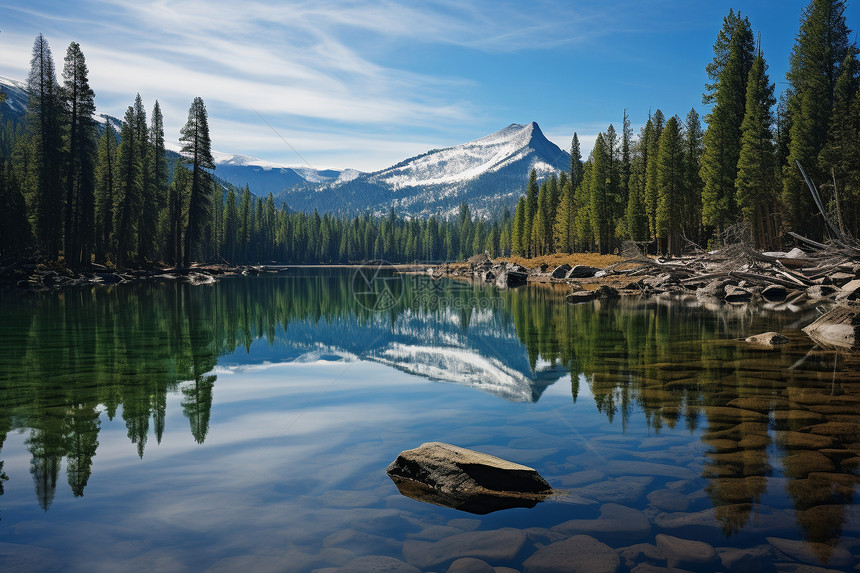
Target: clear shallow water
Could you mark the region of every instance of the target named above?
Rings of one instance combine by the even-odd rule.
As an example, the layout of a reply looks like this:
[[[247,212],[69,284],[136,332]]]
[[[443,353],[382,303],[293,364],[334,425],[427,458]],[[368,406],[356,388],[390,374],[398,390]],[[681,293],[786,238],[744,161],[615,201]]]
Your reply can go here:
[[[679,301],[625,301],[611,305],[566,305],[557,291],[536,287],[505,292],[413,277],[377,282],[357,298],[351,271],[226,279],[209,288],[154,282],[78,291],[21,295],[3,291],[0,304],[0,457],[6,477],[0,503],[0,567],[39,570],[309,571],[337,567],[367,570],[372,562],[361,555],[393,557],[425,571],[445,571],[457,557],[476,556],[495,566],[529,568],[531,555],[577,534],[590,535],[615,549],[654,541],[659,534],[707,542],[712,547],[767,550],[767,561],[851,569],[860,553],[860,520],[854,505],[860,450],[860,377],[855,360],[816,349],[797,329],[812,318],[801,312],[774,313],[735,307],[713,311]],[[535,506],[478,516],[402,497],[384,471],[398,453],[427,441],[446,441],[531,465],[565,495]],[[774,351],[754,350],[736,339],[768,330],[782,330],[793,338],[789,347]],[[618,570],[630,569],[621,555]]]

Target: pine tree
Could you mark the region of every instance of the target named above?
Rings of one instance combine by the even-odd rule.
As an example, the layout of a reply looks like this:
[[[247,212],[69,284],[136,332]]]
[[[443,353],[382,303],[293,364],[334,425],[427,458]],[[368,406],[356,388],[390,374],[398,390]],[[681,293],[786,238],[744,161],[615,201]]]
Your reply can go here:
[[[88,83],[88,72],[84,56],[78,43],[72,42],[68,47],[64,63],[62,96],[68,116],[67,154],[64,250],[65,262],[72,267],[88,262],[93,249],[94,237],[94,190],[97,141],[96,127],[92,117],[95,111],[94,94]]]
[[[134,139],[134,160],[137,164],[137,172],[139,179],[138,211],[136,211],[138,231],[137,236],[136,255],[139,264],[145,264],[153,255],[158,209],[152,181],[154,169],[154,156],[150,148],[150,128],[147,121],[146,112],[140,94],[137,93],[133,108],[134,124],[132,132]]]
[[[583,166],[582,182],[574,189],[574,226],[576,241],[579,247],[575,250],[587,251],[591,249],[593,244],[593,240],[590,199],[590,187],[592,164],[591,157]]]
[[[623,115],[622,132],[620,177],[619,188],[622,193],[622,204],[627,203],[627,195],[632,167],[632,152],[631,148],[632,142],[632,129],[630,119],[626,108]]]
[[[741,150],[738,165],[738,177],[736,181],[737,203],[743,217],[751,226],[756,245],[760,248],[768,248],[776,245],[776,236],[773,215],[778,182],[775,150],[772,130],[773,118],[771,109],[776,103],[774,96],[774,85],[769,82],[766,63],[760,52],[751,68],[747,85],[746,110],[742,128]]]
[[[173,180],[168,188],[167,227],[167,250],[166,257],[176,268],[182,264],[183,229],[185,229],[185,211],[184,207],[190,182],[190,174],[187,168],[183,165],[181,160],[177,160],[173,169]]]
[[[520,196],[516,206],[512,234],[512,254],[520,256],[525,256],[526,248],[525,225],[526,213],[526,202],[524,196]]]
[[[203,100],[197,96],[193,101],[190,108],[187,122],[181,131],[180,141],[183,145],[181,150],[186,162],[191,168],[191,181],[189,190],[188,219],[185,235],[184,263],[186,267],[190,266],[193,248],[201,237],[204,223],[208,217],[211,177],[207,169],[215,169],[214,161],[212,157],[207,114]]]
[[[590,177],[588,184],[589,210],[593,236],[597,239],[597,245],[601,255],[609,252],[612,225],[611,190],[611,178],[610,174],[611,160],[611,152],[603,133],[598,133],[592,153],[592,163]]]
[[[649,120],[650,124],[646,123],[646,148],[644,200],[649,223],[649,228],[653,236],[657,237],[656,226],[656,212],[659,199],[658,178],[658,162],[659,144],[664,126],[664,115],[659,108]]]
[[[110,121],[107,121],[104,133],[99,140],[95,177],[95,255],[98,260],[104,260],[110,248],[111,234],[114,226],[113,221],[115,196],[117,185],[117,136]]]
[[[691,109],[686,116],[683,134],[684,146],[684,197],[682,221],[682,228],[686,237],[693,241],[698,243],[701,239],[702,211],[702,197],[703,183],[700,176],[701,160],[703,148],[703,132],[699,116],[695,109]]]
[[[141,190],[140,163],[137,157],[134,130],[136,124],[134,109],[129,105],[125,114],[120,135],[120,141],[117,164],[118,170],[118,177],[115,198],[113,220],[112,241],[113,261],[120,266],[124,266],[128,260],[134,256],[135,242],[138,218],[140,212]]]
[[[846,1],[842,0],[812,0],[803,12],[801,25],[790,59],[790,68],[786,76],[789,83],[788,113],[790,120],[787,164],[783,166],[783,202],[786,209],[787,224],[790,229],[803,229],[805,233],[820,237],[823,230],[823,221],[817,217],[810,221],[810,214],[816,212],[811,196],[796,165],[799,161],[814,182],[821,182],[827,178],[818,164],[818,158],[827,141],[834,103],[835,87],[841,71],[840,66],[851,53],[856,53],[856,47],[850,43],[850,33],[845,20]]]
[[[553,238],[556,251],[567,253],[571,253],[574,251],[573,214],[573,191],[570,181],[567,181],[563,187],[562,192],[562,198],[558,208],[556,211],[553,229]]]
[[[28,171],[26,179],[26,194],[33,218],[38,248],[50,259],[56,259],[59,254],[62,238],[64,201],[61,182],[61,167],[62,161],[60,123],[61,105],[52,54],[47,41],[41,33],[34,42],[27,87],[30,98],[24,122],[27,136],[18,143],[26,148]]]
[[[704,150],[701,161],[701,177],[703,181],[702,204],[702,224],[715,227],[718,233],[737,218],[735,203],[735,184],[740,147],[740,132],[745,110],[746,85],[754,56],[753,34],[748,19],[731,10],[724,19],[723,26],[714,45],[714,59],[707,67],[709,78],[714,82],[706,87],[710,90],[702,97],[705,103],[715,103],[712,111],[707,117],[708,126],[703,139]]]
[[[628,192],[628,202],[626,214],[628,235],[631,240],[640,242],[647,240],[649,235],[648,218],[644,200],[644,186],[641,181],[642,175],[639,170],[634,169],[631,174]]]
[[[231,186],[228,191],[225,200],[224,245],[224,256],[230,262],[236,261],[239,223],[236,201],[237,201],[235,188]]]
[[[577,133],[574,132],[572,140],[570,154],[571,158],[570,175],[572,186],[575,190],[579,186],[583,179],[583,165],[579,139]]]
[[[149,173],[146,183],[151,187],[146,195],[150,201],[149,207],[144,207],[143,217],[145,219],[144,226],[152,223],[154,229],[160,213],[165,212],[168,206],[168,188],[169,178],[164,136],[163,119],[160,104],[156,101],[153,108],[149,130],[149,143],[147,150],[146,166]],[[147,245],[149,258],[155,257],[164,240],[163,236],[152,233],[152,242]]]
[[[544,180],[540,187],[538,198],[538,207],[537,212],[541,214],[539,224],[537,214],[533,226],[533,236],[537,238],[533,247],[539,255],[547,254],[552,251],[552,228],[551,223],[554,219],[551,214],[554,212],[553,199],[555,186],[552,179],[550,178]]]
[[[659,150],[657,158],[658,202],[656,212],[656,235],[659,244],[661,240],[665,240],[668,253],[674,255],[680,254],[680,235],[682,223],[684,194],[684,147],[680,132],[678,117],[674,116],[668,119],[660,137]]]
[[[860,70],[856,55],[853,52],[846,57],[841,66],[840,75],[835,85],[833,109],[827,143],[819,155],[819,164],[825,175],[830,175],[830,182],[835,181],[836,187],[833,201],[836,212],[841,216],[843,223],[852,234],[856,235],[860,221],[860,185],[860,154],[857,153],[860,136],[860,115],[852,110],[854,102],[858,98],[860,83],[857,76]]]
[[[524,233],[523,232],[525,251],[523,256],[528,257],[535,256],[531,248],[533,244],[532,240],[533,230],[532,232],[533,223],[537,213],[538,205],[539,188],[537,182],[537,178],[536,169],[531,169],[527,186],[525,204]]]
[[[250,246],[249,248],[251,229],[251,194],[247,183],[242,192],[241,205],[239,211],[239,221],[238,240],[240,251],[240,257],[242,262],[248,262],[250,257]],[[356,257],[354,252],[350,252],[349,257],[353,261]]]

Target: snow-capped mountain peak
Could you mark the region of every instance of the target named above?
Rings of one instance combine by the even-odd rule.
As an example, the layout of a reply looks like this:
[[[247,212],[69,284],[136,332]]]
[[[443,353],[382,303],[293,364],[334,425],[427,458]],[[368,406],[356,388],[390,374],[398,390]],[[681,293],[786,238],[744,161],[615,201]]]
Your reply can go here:
[[[372,174],[373,179],[397,189],[405,187],[461,183],[501,169],[524,159],[535,152],[545,155],[547,151],[555,159],[564,157],[564,153],[545,138],[536,122],[524,125],[512,124],[494,133],[466,143],[447,148],[434,150],[406,160],[388,169]],[[544,175],[558,170],[552,164],[543,159],[530,165]]]

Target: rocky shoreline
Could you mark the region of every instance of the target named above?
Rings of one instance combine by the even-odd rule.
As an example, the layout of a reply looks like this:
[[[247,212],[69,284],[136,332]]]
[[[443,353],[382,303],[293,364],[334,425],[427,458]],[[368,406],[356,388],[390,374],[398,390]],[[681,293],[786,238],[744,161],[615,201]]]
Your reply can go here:
[[[499,288],[515,288],[528,284],[556,285],[570,288],[564,299],[572,305],[598,300],[609,300],[627,296],[667,296],[694,297],[703,305],[759,305],[771,310],[797,311],[806,308],[818,308],[824,315],[803,329],[817,344],[845,349],[860,349],[860,259],[827,250],[827,246],[821,245],[822,249],[808,254],[797,247],[789,252],[754,252],[737,246],[688,257],[669,259],[634,256],[602,268],[586,265],[561,264],[551,268],[545,263],[531,268],[502,259],[492,260],[486,255],[478,255],[461,264],[447,264],[427,268],[426,272],[436,279],[443,277],[493,285]]]
[[[160,280],[181,281],[197,286],[214,284],[218,278],[230,276],[271,274],[278,273],[278,268],[261,265],[244,265],[240,266],[218,265],[193,265],[188,268],[170,267],[115,270],[102,265],[93,264],[86,270],[74,270],[59,264],[46,264],[32,259],[15,263],[0,269],[0,286],[8,287],[35,292],[42,292],[92,286],[106,286],[144,280]]]

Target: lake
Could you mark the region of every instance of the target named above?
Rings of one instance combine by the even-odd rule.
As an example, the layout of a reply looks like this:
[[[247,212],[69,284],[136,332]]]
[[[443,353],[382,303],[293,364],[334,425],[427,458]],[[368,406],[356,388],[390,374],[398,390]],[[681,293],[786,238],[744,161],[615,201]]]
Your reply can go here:
[[[538,284],[507,291],[415,275],[365,274],[348,269],[298,269],[268,276],[226,278],[209,287],[164,280],[46,293],[0,292],[0,571],[482,571],[482,562],[498,571],[630,570],[647,563],[693,570],[798,570],[805,565],[852,571],[860,553],[860,515],[855,504],[860,451],[860,360],[817,347],[799,330],[817,315],[816,308],[773,309],[703,305],[692,299],[638,299],[568,305],[562,291]],[[400,452],[430,441],[448,442],[534,467],[560,494],[534,506],[476,515],[402,496],[384,471]],[[742,338],[770,330],[784,332],[792,341],[775,351],[750,347]]]

